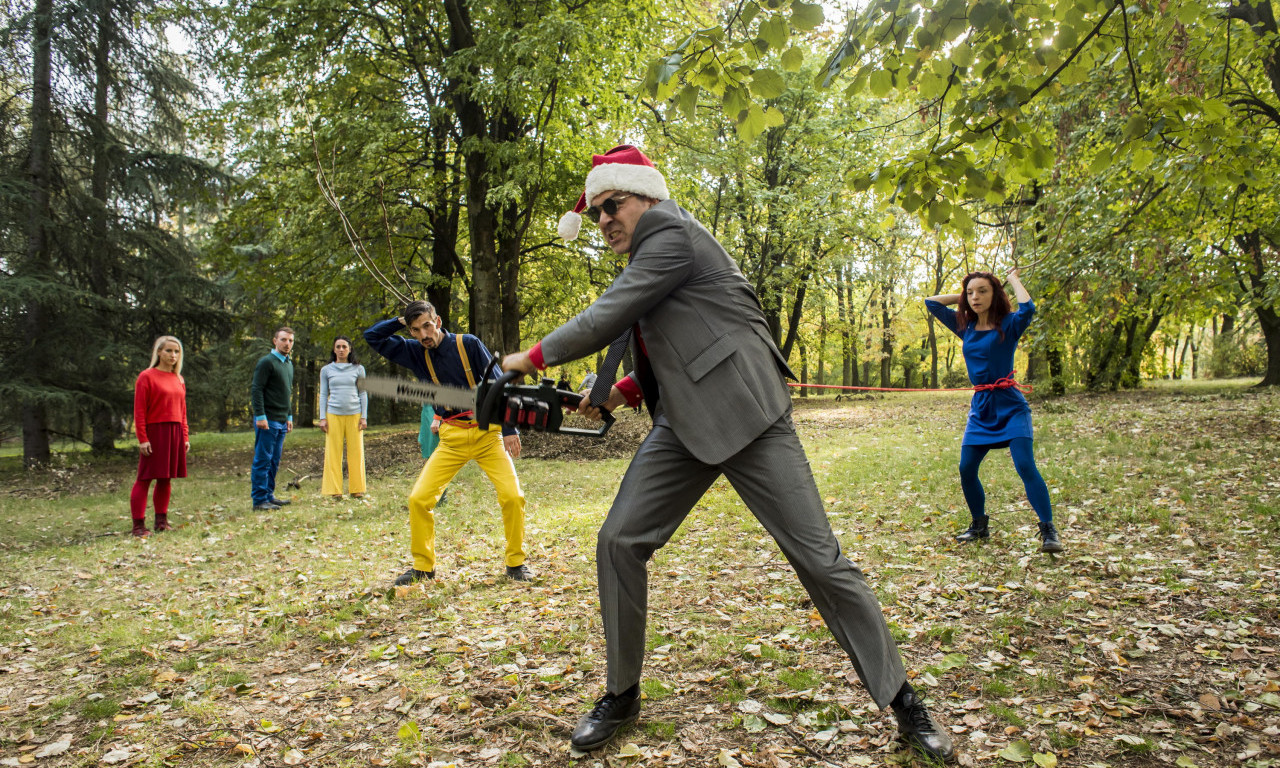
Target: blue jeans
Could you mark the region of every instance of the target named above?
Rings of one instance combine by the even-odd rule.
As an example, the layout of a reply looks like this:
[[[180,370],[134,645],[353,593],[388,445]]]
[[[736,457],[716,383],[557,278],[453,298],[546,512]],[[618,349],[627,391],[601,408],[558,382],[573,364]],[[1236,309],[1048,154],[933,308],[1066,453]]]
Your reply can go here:
[[[252,500],[255,506],[267,503],[274,498],[275,479],[281,460],[283,447],[287,431],[287,424],[282,422],[268,421],[268,429],[255,428],[255,437],[254,454],[251,471]]]

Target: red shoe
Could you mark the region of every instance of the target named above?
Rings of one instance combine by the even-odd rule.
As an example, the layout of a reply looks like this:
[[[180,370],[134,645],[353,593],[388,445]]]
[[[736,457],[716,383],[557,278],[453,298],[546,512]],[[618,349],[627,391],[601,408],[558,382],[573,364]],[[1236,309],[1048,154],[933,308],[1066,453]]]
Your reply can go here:
[[[170,530],[172,528],[167,521],[167,514],[157,514],[155,516],[155,520],[154,529],[157,533]]]
[[[131,535],[140,538],[145,538],[151,536],[151,531],[146,528],[145,519],[134,520]]]

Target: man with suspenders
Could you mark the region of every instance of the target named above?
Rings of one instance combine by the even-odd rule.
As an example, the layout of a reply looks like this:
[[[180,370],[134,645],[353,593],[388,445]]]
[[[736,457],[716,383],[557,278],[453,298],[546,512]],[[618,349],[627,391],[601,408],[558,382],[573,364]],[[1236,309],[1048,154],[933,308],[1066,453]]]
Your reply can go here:
[[[440,410],[439,445],[431,455],[411,491],[409,501],[412,566],[395,581],[395,585],[406,585],[436,576],[434,509],[449,482],[468,461],[475,460],[494,485],[502,512],[506,543],[506,576],[518,581],[528,581],[534,576],[526,566],[523,542],[526,503],[512,460],[521,454],[519,433],[495,425],[480,431],[470,411]],[[421,300],[408,303],[402,316],[381,321],[363,332],[369,346],[392,362],[412,370],[419,380],[474,389],[493,356],[478,337],[468,334],[452,334],[442,329],[440,319],[431,303]],[[414,341],[397,335],[406,328]]]

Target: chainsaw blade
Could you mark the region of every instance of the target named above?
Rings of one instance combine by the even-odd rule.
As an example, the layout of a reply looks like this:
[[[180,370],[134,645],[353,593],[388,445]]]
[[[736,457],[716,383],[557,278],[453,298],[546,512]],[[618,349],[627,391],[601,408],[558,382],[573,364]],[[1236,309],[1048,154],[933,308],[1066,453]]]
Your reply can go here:
[[[476,404],[476,395],[474,390],[400,378],[379,376],[365,376],[357,379],[358,390],[377,396],[418,403],[454,410],[465,411],[474,409]]]

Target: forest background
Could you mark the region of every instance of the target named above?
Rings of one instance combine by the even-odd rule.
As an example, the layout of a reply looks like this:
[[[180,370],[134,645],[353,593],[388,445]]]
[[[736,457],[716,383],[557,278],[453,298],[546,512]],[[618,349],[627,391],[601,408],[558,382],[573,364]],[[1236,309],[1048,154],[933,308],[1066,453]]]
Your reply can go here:
[[[476,333],[495,352],[525,348],[598,297],[623,264],[588,233],[570,244],[555,237],[555,221],[579,196],[591,156],[621,142],[639,144],[666,175],[672,194],[726,245],[758,292],[776,340],[804,382],[879,387],[964,386],[959,346],[926,315],[920,297],[955,290],[968,270],[1020,268],[1041,314],[1025,338],[1019,376],[1047,391],[1128,389],[1155,378],[1260,376],[1262,385],[1280,384],[1280,212],[1277,207],[1280,119],[1280,39],[1271,2],[1068,0],[1011,4],[990,0],[876,0],[856,5],[780,0],[627,0],[382,1],[0,0],[0,440],[21,444],[26,465],[44,464],[60,438],[109,452],[127,431],[133,382],[160,333],[182,339],[194,430],[247,429],[250,370],[279,324],[297,330],[297,422],[312,423],[318,374],[334,341],[395,313],[402,294],[431,299],[451,329]],[[378,402],[374,423],[416,418],[416,412]],[[371,373],[388,370],[357,340]]]

